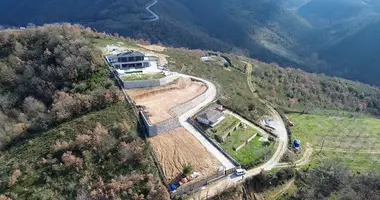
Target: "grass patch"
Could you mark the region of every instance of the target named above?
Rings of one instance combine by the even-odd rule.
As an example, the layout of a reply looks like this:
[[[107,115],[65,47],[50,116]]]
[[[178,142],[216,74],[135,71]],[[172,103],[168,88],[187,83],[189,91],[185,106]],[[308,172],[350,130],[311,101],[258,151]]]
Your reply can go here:
[[[238,151],[234,151],[232,147],[231,143],[222,143],[221,145],[224,150],[226,150],[228,154],[241,164],[246,165],[253,162],[254,161],[259,159],[263,156],[269,152],[270,152],[274,145],[269,143],[263,143],[260,141],[258,136],[253,139],[253,140],[249,142],[247,146],[244,147]]]
[[[246,142],[249,138],[256,134],[256,133],[255,129],[251,128],[251,127],[244,129],[242,127],[238,127],[234,132],[232,132],[231,136],[228,136],[223,144],[225,144],[229,146],[226,148],[230,148],[235,149]]]
[[[121,79],[124,81],[129,81],[146,80],[151,80],[160,79],[165,77],[165,75],[160,73],[155,73],[157,74],[141,74],[127,75],[121,76]]]
[[[330,157],[339,158],[354,170],[366,171],[371,169],[373,164],[378,162],[380,152],[376,153],[380,148],[380,120],[378,119],[365,116],[358,116],[354,114],[345,112],[324,111],[316,114],[292,114],[288,115],[289,119],[295,123],[295,125],[292,129],[293,136],[297,137],[301,141],[301,145],[305,145],[307,142],[312,144],[315,152],[321,151],[321,156],[314,156],[315,161],[311,163],[317,163],[322,159]],[[367,153],[372,151],[372,154]]]
[[[214,134],[220,137],[223,137],[227,131],[228,131],[238,124],[240,121],[235,117],[231,115],[226,114],[225,117],[226,118],[214,127],[210,129]]]

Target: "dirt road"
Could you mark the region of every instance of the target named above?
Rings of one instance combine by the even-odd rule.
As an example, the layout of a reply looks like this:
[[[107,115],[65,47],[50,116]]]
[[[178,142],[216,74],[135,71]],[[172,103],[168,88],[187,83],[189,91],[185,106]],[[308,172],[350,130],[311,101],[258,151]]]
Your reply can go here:
[[[221,166],[220,162],[208,152],[204,146],[191,134],[187,130],[183,128],[178,128],[167,133],[160,134],[159,136],[153,137],[148,139],[152,146],[154,152],[158,159],[166,177],[168,180],[172,180],[182,173],[183,166],[188,165],[192,166],[193,170],[200,173],[202,178],[212,175],[216,174],[216,169]]]
[[[309,163],[312,155],[313,149],[309,143],[307,143],[302,158],[301,158],[293,163],[280,163],[276,166],[278,167],[282,167],[281,168],[293,166],[300,167]]]
[[[158,0],[154,0],[154,2],[148,6],[146,8],[147,11],[151,13],[154,18],[146,21],[147,22],[151,22],[159,20],[160,18],[157,14],[150,9],[151,7],[158,3]]]

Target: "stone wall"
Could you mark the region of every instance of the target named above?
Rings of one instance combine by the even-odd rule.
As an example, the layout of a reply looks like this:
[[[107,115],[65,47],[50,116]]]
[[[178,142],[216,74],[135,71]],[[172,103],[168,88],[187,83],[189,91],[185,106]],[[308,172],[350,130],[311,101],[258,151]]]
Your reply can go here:
[[[179,78],[179,74],[177,73],[172,73],[167,76],[163,78],[159,79],[149,80],[145,80],[127,81],[121,81],[123,82],[123,86],[125,89],[144,88],[155,87],[165,85]]]
[[[180,105],[175,107],[169,111],[175,116],[180,116],[198,105],[207,99],[208,95],[207,97],[208,93],[206,92],[204,92],[204,93],[195,98]]]

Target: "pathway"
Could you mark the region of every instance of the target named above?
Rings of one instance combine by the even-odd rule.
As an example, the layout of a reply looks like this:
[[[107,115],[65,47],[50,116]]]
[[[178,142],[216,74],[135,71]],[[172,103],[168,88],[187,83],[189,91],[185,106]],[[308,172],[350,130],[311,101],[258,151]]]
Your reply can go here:
[[[179,117],[179,121],[183,127],[189,131],[194,137],[198,139],[201,144],[214,156],[217,158],[226,169],[230,169],[235,167],[236,166],[210,142],[197,130],[189,123],[188,123],[187,119],[194,115],[214,100],[216,96],[216,90],[215,85],[208,81],[199,78],[186,75],[181,76],[188,77],[199,80],[203,82],[207,85],[208,89],[206,92],[207,98],[207,99],[202,102]]]
[[[158,0],[154,0],[154,2],[148,6],[146,8],[147,11],[151,13],[154,18],[146,21],[147,22],[151,22],[159,20],[160,18],[157,14],[150,9],[151,7],[158,3]]]

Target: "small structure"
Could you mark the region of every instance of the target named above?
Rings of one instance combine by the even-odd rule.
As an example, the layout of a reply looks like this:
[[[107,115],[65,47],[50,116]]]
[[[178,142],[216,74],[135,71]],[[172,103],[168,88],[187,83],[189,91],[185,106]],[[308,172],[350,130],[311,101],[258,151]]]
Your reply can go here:
[[[203,62],[208,62],[213,61],[213,58],[208,56],[204,56],[199,59]]]
[[[207,125],[213,127],[223,120],[225,117],[224,118],[224,113],[218,110],[214,109],[210,109],[208,110],[207,110],[198,115],[196,119],[197,119],[197,121],[205,125]]]
[[[294,138],[293,147],[294,151],[298,152],[299,151],[301,150],[301,146],[300,139],[299,141],[296,137]]]

